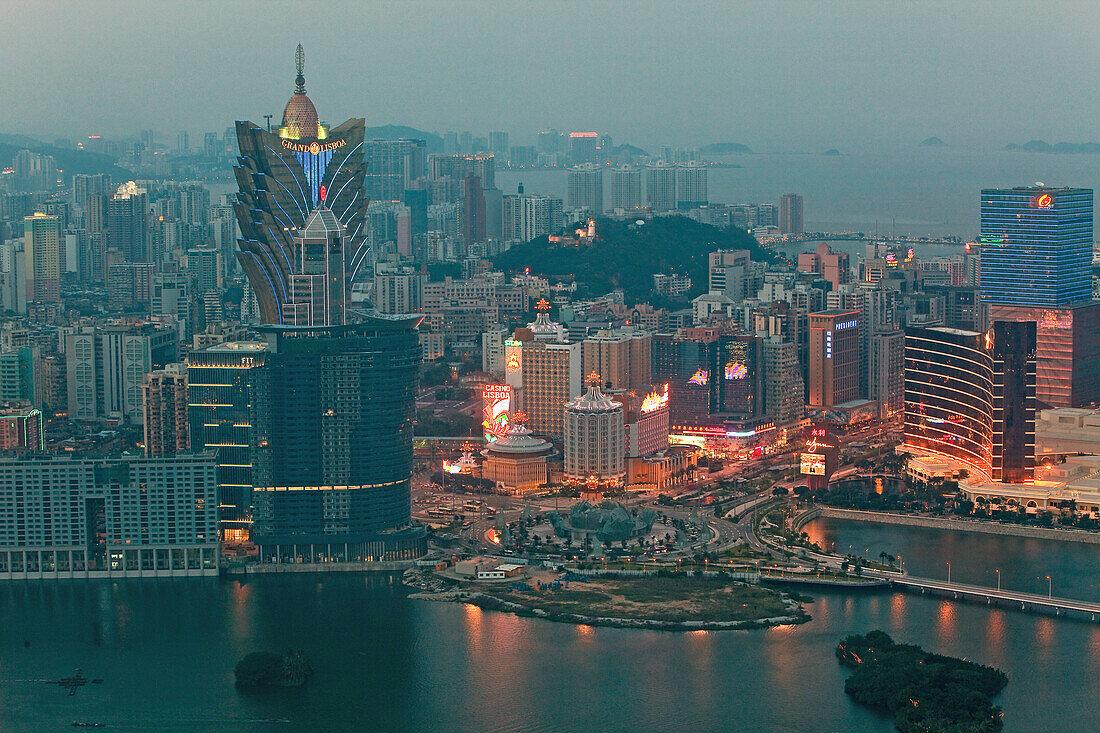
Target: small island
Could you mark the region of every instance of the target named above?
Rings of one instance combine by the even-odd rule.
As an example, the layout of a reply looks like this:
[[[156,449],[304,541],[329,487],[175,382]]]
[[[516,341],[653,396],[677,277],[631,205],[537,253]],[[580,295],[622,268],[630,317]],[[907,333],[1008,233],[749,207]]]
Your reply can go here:
[[[415,593],[412,597],[431,600],[467,603],[486,609],[582,625],[675,630],[715,630],[756,628],[802,623],[810,619],[799,602],[807,599],[794,594],[720,577],[702,577],[662,570],[642,577],[623,576],[613,572],[582,575],[569,571],[558,577],[530,577],[521,582],[440,584],[441,576],[407,572],[405,583],[430,592]]]
[[[841,156],[842,154],[837,148],[831,148],[822,153],[822,155],[827,156]]]
[[[234,669],[237,688],[252,690],[273,687],[301,687],[314,672],[301,650],[291,650],[282,655],[266,651],[249,653],[238,662]]]
[[[893,714],[896,728],[903,733],[915,733],[929,731],[952,731],[956,733],[988,733],[1002,730],[1002,712],[991,700],[1007,685],[1007,676],[997,669],[961,659],[932,654],[915,645],[895,643],[884,631],[877,630],[864,635],[853,635],[841,640],[835,651],[840,663],[855,670],[845,683],[845,692],[858,703]]]
[[[925,139],[919,144],[923,147],[946,147],[946,143],[941,139],[937,137],[933,136]]]

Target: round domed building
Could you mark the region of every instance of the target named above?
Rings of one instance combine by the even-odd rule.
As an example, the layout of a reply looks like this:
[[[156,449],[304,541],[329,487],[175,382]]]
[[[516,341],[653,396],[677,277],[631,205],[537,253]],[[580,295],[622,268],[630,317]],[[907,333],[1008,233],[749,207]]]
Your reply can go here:
[[[482,465],[482,477],[492,481],[508,490],[519,493],[533,491],[548,481],[548,460],[558,453],[550,442],[533,436],[527,428],[513,416],[513,423],[504,437],[489,444],[481,453],[485,460]]]
[[[565,404],[564,454],[564,478],[567,482],[608,485],[615,486],[621,484],[625,476],[625,429],[623,404],[603,394],[600,388],[601,377],[593,371],[586,379],[588,393]]]

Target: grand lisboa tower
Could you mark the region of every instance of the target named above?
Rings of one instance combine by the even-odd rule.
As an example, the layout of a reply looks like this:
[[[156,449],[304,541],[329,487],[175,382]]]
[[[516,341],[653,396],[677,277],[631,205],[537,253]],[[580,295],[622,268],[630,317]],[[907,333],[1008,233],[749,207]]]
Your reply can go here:
[[[240,154],[234,169],[239,188],[235,209],[241,232],[237,256],[255,291],[264,323],[294,325],[303,311],[303,300],[319,300],[312,281],[324,276],[325,292],[347,293],[368,252],[367,233],[364,223],[368,201],[364,193],[364,118],[353,118],[332,129],[321,122],[305,88],[303,48],[298,44],[296,56],[296,88],[285,107],[281,126],[271,131],[249,121],[235,122]],[[325,228],[329,230],[329,249],[322,251],[302,239],[308,224],[318,211],[324,211]],[[332,323],[330,314],[343,312],[341,308],[326,306],[323,325],[339,325],[340,315]],[[339,232],[331,232],[334,218]]]

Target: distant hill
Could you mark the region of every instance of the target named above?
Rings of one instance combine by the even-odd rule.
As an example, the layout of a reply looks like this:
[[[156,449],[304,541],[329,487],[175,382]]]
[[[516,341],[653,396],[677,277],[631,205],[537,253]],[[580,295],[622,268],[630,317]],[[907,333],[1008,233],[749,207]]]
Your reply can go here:
[[[672,272],[689,274],[693,282],[692,296],[706,291],[708,278],[708,254],[719,249],[747,249],[753,260],[771,262],[776,257],[758,245],[755,239],[741,229],[722,229],[681,216],[653,217],[643,224],[607,219],[599,219],[596,226],[597,237],[594,244],[578,246],[549,243],[545,236],[513,247],[493,260],[497,268],[518,273],[529,267],[532,274],[557,280],[576,280],[587,285],[591,294],[601,294],[622,287],[630,303],[646,300],[653,289],[652,274]]]
[[[714,143],[706,145],[700,148],[700,153],[716,155],[731,154],[749,154],[753,153],[752,149],[745,145],[740,143],[728,142]]]
[[[843,155],[837,148],[832,148],[822,153],[822,155],[829,156],[839,156]]]
[[[628,155],[631,156],[644,156],[648,155],[648,152],[636,146],[629,144],[622,144],[613,147],[612,152],[616,157]]]
[[[133,172],[116,164],[116,159],[106,155],[73,149],[61,148],[21,135],[0,135],[0,167],[6,167],[11,164],[15,156],[20,150],[27,149],[37,153],[53,156],[57,161],[58,166],[63,172],[64,180],[69,181],[74,174],[92,174],[107,173],[113,181],[121,182],[133,178]]]
[[[365,128],[365,140],[378,139],[391,140],[404,138],[421,139],[425,141],[426,152],[430,154],[443,152],[443,138],[437,134],[402,125],[384,125]]]
[[[1042,140],[1032,140],[1020,145],[1011,143],[1005,146],[1005,151],[1022,152],[1054,153],[1069,154],[1095,154],[1100,153],[1100,143],[1076,143],[1060,142],[1052,145]]]
[[[924,147],[946,147],[946,143],[937,137],[929,137],[922,141],[921,141],[920,145]]]

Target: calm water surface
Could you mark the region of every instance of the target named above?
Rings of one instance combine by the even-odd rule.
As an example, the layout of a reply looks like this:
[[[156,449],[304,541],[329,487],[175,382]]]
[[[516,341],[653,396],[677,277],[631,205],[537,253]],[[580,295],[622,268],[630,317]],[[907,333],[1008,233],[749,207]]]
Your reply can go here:
[[[69,731],[72,719],[102,720],[121,730],[304,731],[380,730],[579,731],[677,730],[890,731],[890,722],[848,702],[833,648],[841,636],[881,627],[896,638],[1004,668],[1011,680],[1001,699],[1008,731],[1097,730],[1100,724],[1093,702],[1100,698],[1100,626],[892,592],[858,593],[814,592],[810,624],[762,631],[677,633],[578,627],[484,611],[473,607],[411,600],[389,576],[332,575],[262,577],[244,582],[210,579],[111,582],[13,583],[0,588],[0,729],[16,731]],[[981,535],[948,534],[971,544],[953,547],[940,535],[927,541],[906,528],[826,521],[810,525],[817,539],[888,548],[903,555],[913,571],[936,568],[940,551],[998,558],[1003,565],[1034,576],[1039,560],[1063,563],[1065,589],[1095,587],[1096,548]],[[234,690],[232,667],[248,650],[304,648],[317,672],[304,688],[256,696]],[[68,675],[76,666],[106,681],[67,697],[62,689],[31,681]],[[977,563],[959,562],[960,579],[980,580]],[[286,717],[289,725],[262,721]]]

